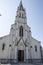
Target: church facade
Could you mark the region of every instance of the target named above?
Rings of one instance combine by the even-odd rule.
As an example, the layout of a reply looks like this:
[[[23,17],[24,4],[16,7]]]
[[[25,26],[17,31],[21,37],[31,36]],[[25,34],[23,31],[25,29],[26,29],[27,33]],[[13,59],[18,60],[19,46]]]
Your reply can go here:
[[[27,60],[32,59],[33,60],[34,59],[38,59],[36,60],[41,59],[41,51],[40,50],[41,42],[32,37],[30,28],[27,24],[26,12],[22,4],[22,2],[21,0],[16,13],[15,23],[11,25],[10,33],[8,35],[1,37],[0,38],[0,59],[14,59],[14,62],[21,61],[29,61]]]

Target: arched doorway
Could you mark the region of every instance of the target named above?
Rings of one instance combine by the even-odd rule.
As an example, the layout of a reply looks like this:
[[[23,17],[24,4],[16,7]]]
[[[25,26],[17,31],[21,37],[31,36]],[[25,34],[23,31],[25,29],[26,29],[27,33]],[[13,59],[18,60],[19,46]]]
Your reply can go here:
[[[23,62],[24,60],[24,50],[18,50],[18,61]]]

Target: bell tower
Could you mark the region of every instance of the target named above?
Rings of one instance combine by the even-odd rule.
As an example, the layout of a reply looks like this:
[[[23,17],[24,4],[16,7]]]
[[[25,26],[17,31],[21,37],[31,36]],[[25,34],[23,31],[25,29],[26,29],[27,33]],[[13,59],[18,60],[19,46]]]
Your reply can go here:
[[[15,36],[15,40],[17,38],[19,40],[21,38],[25,41],[29,36],[31,33],[29,32],[30,28],[27,24],[27,20],[25,8],[23,7],[22,0],[21,0],[16,12],[15,22],[11,27],[11,34]],[[29,34],[28,35],[28,33],[29,33]]]
[[[22,23],[27,23],[26,20],[26,14],[24,6],[23,8],[22,0],[21,0],[19,5],[17,9],[16,16],[16,22],[14,23],[19,23],[17,22]]]

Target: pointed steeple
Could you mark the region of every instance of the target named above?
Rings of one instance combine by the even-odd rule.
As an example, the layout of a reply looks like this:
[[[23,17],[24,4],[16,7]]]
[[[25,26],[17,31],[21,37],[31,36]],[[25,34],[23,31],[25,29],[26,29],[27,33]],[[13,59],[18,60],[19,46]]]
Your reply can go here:
[[[24,23],[28,23],[26,22],[27,18],[26,18],[26,11],[25,11],[25,8],[23,7],[22,0],[20,1],[20,3],[17,9],[17,12],[16,12],[16,21],[19,22],[20,21],[20,22],[22,21],[22,22],[24,22]],[[20,20],[21,20],[21,21]]]
[[[23,8],[22,0],[21,0],[19,6],[18,5],[18,10],[22,10],[25,11],[24,6]]]

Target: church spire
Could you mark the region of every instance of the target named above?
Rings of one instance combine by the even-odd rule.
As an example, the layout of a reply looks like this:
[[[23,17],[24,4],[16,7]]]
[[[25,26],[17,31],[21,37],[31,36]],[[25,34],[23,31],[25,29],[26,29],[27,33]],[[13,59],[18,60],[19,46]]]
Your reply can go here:
[[[22,0],[19,2],[22,3]]]
[[[22,5],[22,0],[20,1],[20,5]]]
[[[18,5],[18,10],[25,10],[23,7],[22,0],[21,0],[19,6]]]
[[[19,20],[21,19],[20,23],[21,21],[25,23],[26,23],[26,18],[27,20],[26,16],[26,12],[24,6],[23,8],[22,0],[21,0],[19,5],[17,9],[16,16],[16,20],[20,21]]]

